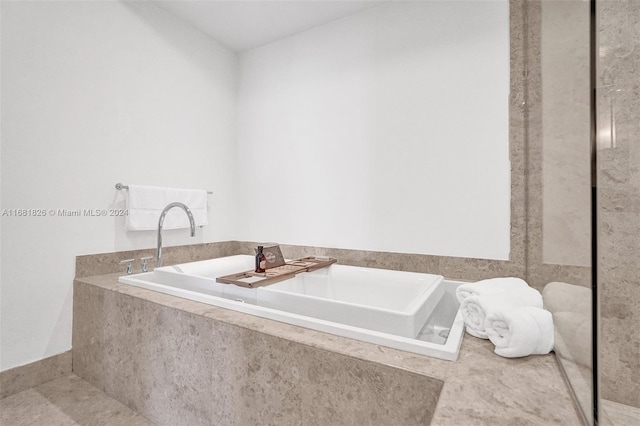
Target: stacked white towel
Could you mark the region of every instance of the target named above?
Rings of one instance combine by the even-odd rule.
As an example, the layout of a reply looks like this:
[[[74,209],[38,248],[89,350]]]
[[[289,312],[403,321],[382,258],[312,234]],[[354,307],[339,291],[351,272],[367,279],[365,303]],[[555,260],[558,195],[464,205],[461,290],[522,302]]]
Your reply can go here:
[[[522,279],[510,277],[490,279],[461,285],[456,292],[457,299],[461,304],[460,309],[464,319],[467,333],[479,338],[490,339],[496,346],[495,354],[507,357],[516,357],[547,353],[553,350],[554,331],[553,326],[553,320],[551,314],[543,309],[543,297],[537,290],[532,288]]]
[[[137,185],[130,185],[127,193],[126,202],[128,213],[126,224],[126,230],[156,230],[161,212],[169,204],[173,202],[180,202],[184,204],[191,210],[196,226],[203,226],[208,224],[207,207],[207,190],[167,188]],[[167,213],[162,229],[177,229],[190,227],[187,215],[179,209],[172,209]]]
[[[544,309],[532,307],[520,307],[518,308],[505,308],[491,312],[487,315],[485,327],[490,340],[496,346],[495,353],[501,356],[510,358],[527,356],[534,354],[546,354],[554,349],[554,330],[552,314]]]
[[[492,295],[514,290],[518,288],[522,288],[529,287],[525,281],[519,278],[513,277],[507,277],[503,278],[496,278],[488,279],[472,283],[467,283],[459,286],[456,290],[456,297],[461,304],[468,296]]]
[[[485,322],[487,314],[502,307],[514,307],[527,306],[541,308],[543,307],[543,302],[542,295],[535,289],[525,285],[524,287],[516,286],[518,288],[500,293],[470,296],[464,299],[460,307],[466,325],[466,329],[468,333],[478,338],[487,339],[489,338],[485,330]]]

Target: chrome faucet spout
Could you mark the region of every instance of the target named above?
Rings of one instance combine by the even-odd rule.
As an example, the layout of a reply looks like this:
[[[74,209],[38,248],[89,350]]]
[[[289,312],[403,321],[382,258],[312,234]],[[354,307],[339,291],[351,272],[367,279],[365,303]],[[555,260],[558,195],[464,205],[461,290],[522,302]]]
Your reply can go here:
[[[159,218],[157,236],[157,250],[156,267],[162,267],[162,229],[165,217],[169,210],[175,207],[178,207],[184,210],[188,217],[190,224],[190,236],[193,237],[195,236],[195,222],[192,213],[188,207],[184,204],[179,202],[172,202],[165,207],[162,211]]]

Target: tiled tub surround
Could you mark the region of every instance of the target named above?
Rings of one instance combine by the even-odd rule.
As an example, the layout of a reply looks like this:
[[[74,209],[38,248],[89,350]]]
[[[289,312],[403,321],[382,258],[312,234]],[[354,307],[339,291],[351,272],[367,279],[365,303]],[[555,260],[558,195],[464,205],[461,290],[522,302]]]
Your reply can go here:
[[[263,320],[251,317],[237,324],[236,313],[140,289],[129,292],[132,287],[116,285],[108,275],[95,280],[87,279],[75,282],[74,337],[74,372],[157,424],[341,424],[373,423],[384,424],[429,424],[442,386],[441,380],[324,350],[260,331]]]
[[[525,272],[524,268],[511,261],[504,261],[440,256],[404,253],[387,252],[280,244],[284,257],[291,259],[313,256],[324,256],[338,259],[340,264],[345,265],[407,271],[442,275],[450,279],[477,280],[499,276],[513,276],[524,277]],[[163,247],[163,262],[165,266],[240,254],[254,254],[257,245],[269,245],[270,243],[251,241],[225,241],[220,242],[167,247]],[[113,273],[120,271],[124,274],[124,267],[118,264],[120,260],[135,258],[133,274],[141,272],[139,258],[156,255],[156,249],[141,249],[128,251],[77,256],[75,278]],[[155,264],[154,259],[150,263],[151,270]]]
[[[119,265],[119,261],[126,259],[135,259],[133,266],[133,273],[141,272],[140,258],[147,256],[156,256],[156,249],[141,249],[137,250],[76,256],[75,278],[113,273],[120,271],[124,272],[124,267]],[[168,247],[163,247],[162,251],[164,265],[171,265],[182,263],[215,258],[238,254],[239,243],[234,241],[227,241],[223,242],[218,242]],[[155,265],[155,260],[151,260],[150,265],[151,270]]]
[[[551,355],[508,360],[495,355],[489,342],[465,336],[458,361],[449,362],[318,332],[118,283],[119,273],[75,279],[74,287],[73,371],[78,375],[157,424],[245,424],[492,424],[507,423],[580,425],[567,388]]]

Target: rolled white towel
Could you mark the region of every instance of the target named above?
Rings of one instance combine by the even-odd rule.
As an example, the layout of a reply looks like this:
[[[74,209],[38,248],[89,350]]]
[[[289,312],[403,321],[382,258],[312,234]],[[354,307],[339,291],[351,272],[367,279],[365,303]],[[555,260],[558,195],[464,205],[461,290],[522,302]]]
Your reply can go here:
[[[487,315],[485,323],[486,332],[492,343],[496,346],[494,352],[501,356],[509,358],[522,357],[534,354],[546,354],[554,349],[554,331],[552,314],[544,309],[532,307],[519,307],[495,310]]]
[[[528,286],[524,287],[516,286],[517,288],[512,290],[497,294],[475,295],[465,298],[462,302],[460,309],[463,316],[466,327],[466,331],[473,336],[484,339],[489,338],[485,330],[485,324],[486,316],[494,310],[505,309],[503,308],[526,306],[541,308],[543,307],[543,301],[542,296],[539,291]]]
[[[456,296],[460,304],[465,299],[470,296],[476,296],[500,293],[518,288],[528,287],[528,285],[523,279],[512,277],[506,277],[502,278],[495,278],[478,281],[478,282],[462,284],[456,290]]]

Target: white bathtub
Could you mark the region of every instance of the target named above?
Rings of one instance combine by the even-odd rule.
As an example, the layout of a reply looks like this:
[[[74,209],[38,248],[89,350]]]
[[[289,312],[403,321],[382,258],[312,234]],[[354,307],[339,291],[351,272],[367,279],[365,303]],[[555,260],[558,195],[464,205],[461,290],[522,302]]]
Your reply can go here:
[[[120,277],[120,282],[262,317],[372,343],[448,360],[456,360],[463,335],[463,322],[455,295],[455,288],[462,283],[445,280],[437,275],[335,265],[312,272],[299,274],[294,278],[263,287],[247,288],[215,282],[217,277],[253,269],[254,256],[238,255],[159,268],[147,273]]]

